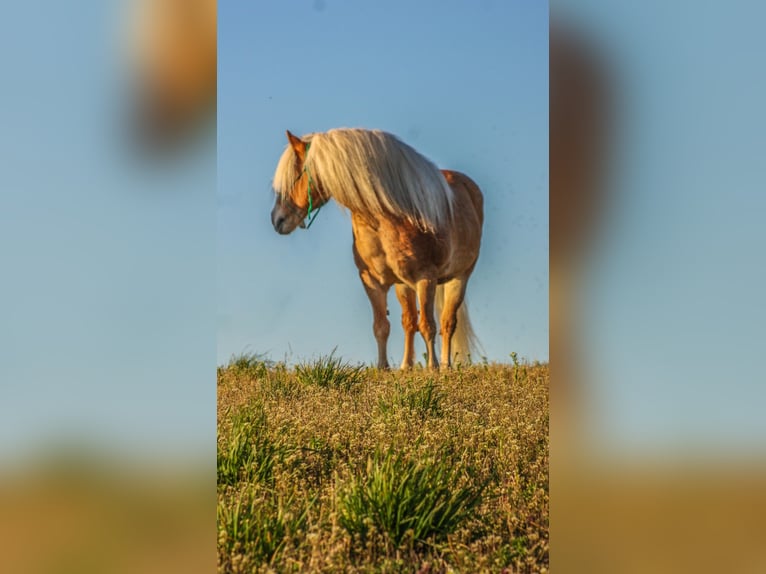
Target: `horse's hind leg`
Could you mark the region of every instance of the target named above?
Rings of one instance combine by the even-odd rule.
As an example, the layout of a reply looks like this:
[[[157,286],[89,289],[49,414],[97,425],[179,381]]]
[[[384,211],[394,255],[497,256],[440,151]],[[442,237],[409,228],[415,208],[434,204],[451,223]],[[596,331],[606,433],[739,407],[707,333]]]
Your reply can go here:
[[[420,305],[420,314],[419,329],[423,337],[426,344],[428,360],[428,367],[432,369],[438,369],[439,365],[435,350],[436,324],[434,317],[434,313],[435,293],[437,284],[436,280],[423,279],[417,282],[416,286],[417,294]]]
[[[382,285],[377,281],[366,271],[361,271],[360,276],[373,309],[373,331],[377,342],[378,350],[378,368],[383,369],[389,369],[387,357],[387,342],[390,331],[390,323],[387,317],[387,294],[389,286]]]
[[[405,339],[404,346],[404,352],[401,369],[405,370],[411,368],[414,363],[414,336],[418,329],[418,314],[415,291],[409,286],[402,284],[397,284],[395,287],[396,294],[402,308],[402,325]]]
[[[458,278],[447,282],[443,285],[444,291],[444,296],[443,307],[441,313],[441,334],[442,338],[441,359],[442,364],[450,366],[452,357],[452,339],[456,329],[457,323],[457,312],[464,299],[467,283],[464,279]],[[461,358],[465,360],[466,356]]]

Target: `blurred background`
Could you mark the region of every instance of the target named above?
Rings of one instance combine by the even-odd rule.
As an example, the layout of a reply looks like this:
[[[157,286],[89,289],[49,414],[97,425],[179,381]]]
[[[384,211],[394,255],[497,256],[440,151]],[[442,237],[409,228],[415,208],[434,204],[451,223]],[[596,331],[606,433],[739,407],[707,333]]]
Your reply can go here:
[[[4,4],[0,21],[0,68],[4,73],[0,98],[0,244],[2,248],[0,359],[0,530],[4,539],[0,572],[208,572],[215,568],[215,311],[214,306],[216,153],[215,149],[216,17],[215,0],[81,1],[72,3],[35,0]]]
[[[2,238],[2,328],[0,332],[0,531],[6,543],[0,557],[1,572],[206,572],[215,569],[214,489],[216,324],[216,216],[215,71],[210,71],[210,36],[215,33],[214,3],[176,2],[83,1],[69,5],[44,0],[6,5],[0,24],[0,60],[5,75],[0,100],[0,231]],[[761,22],[766,8],[743,0],[714,4],[648,1],[634,6],[597,0],[551,4],[550,125],[550,353],[552,369],[551,567],[557,572],[764,572],[764,386],[759,352],[763,347],[763,182],[761,145],[764,131]],[[159,37],[180,42],[179,54],[196,54],[189,63],[162,64],[167,55],[142,56],[164,25]],[[328,0],[299,5],[305,13],[335,5]]]
[[[593,0],[551,4],[551,113],[550,181],[551,231],[551,565],[556,572],[765,572],[764,530],[766,419],[762,414],[766,396],[760,360],[766,311],[761,301],[766,271],[760,262],[765,236],[762,160],[764,80],[759,61],[765,45],[758,28],[766,10],[755,3],[700,4],[652,1],[634,5]]]

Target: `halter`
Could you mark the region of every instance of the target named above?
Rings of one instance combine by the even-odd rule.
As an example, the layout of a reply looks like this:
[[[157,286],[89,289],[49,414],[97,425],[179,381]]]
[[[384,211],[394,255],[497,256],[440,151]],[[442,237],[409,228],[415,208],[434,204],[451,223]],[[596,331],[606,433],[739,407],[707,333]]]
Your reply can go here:
[[[308,211],[306,217],[309,221],[305,228],[308,230],[321,209],[321,205],[315,210],[313,218],[311,216],[313,208],[313,203],[312,199],[311,188],[313,181],[310,172],[309,172],[307,164],[304,162],[303,172],[307,174],[308,178],[308,185],[307,189],[308,197]],[[308,152],[310,147],[310,143],[306,143],[306,155]]]

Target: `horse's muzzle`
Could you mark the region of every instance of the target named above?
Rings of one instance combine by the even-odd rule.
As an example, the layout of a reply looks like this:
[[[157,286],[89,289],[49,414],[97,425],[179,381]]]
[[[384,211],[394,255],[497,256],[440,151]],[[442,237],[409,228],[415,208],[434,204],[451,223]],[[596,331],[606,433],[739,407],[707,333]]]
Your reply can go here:
[[[284,229],[286,218],[284,215],[278,215],[272,214],[272,224],[276,232],[282,234],[287,233],[282,229]]]

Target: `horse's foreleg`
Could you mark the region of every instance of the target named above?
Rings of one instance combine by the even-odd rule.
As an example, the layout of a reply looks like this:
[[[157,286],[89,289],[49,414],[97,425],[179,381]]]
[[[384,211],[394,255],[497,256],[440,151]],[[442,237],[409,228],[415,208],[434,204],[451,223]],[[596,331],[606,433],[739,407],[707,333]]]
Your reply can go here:
[[[443,365],[451,366],[452,352],[452,339],[457,326],[457,312],[464,299],[467,281],[462,279],[453,279],[443,285],[444,291],[444,300],[440,318],[441,324],[442,347],[441,350],[441,361]]]
[[[418,313],[416,301],[416,292],[410,287],[403,284],[397,284],[395,287],[396,294],[402,308],[402,325],[405,339],[404,346],[404,352],[401,369],[405,370],[411,368],[414,363],[414,336],[418,329]]]
[[[428,367],[432,369],[438,369],[439,363],[435,351],[436,323],[434,317],[435,292],[437,284],[436,280],[422,279],[416,285],[417,294],[420,305],[420,314],[419,329],[423,337],[427,347]]]
[[[378,348],[378,368],[386,370],[389,366],[387,358],[387,341],[390,331],[390,323],[387,317],[387,298],[388,286],[382,285],[377,281],[366,271],[361,271],[360,276],[372,306],[373,314],[373,330]]]

